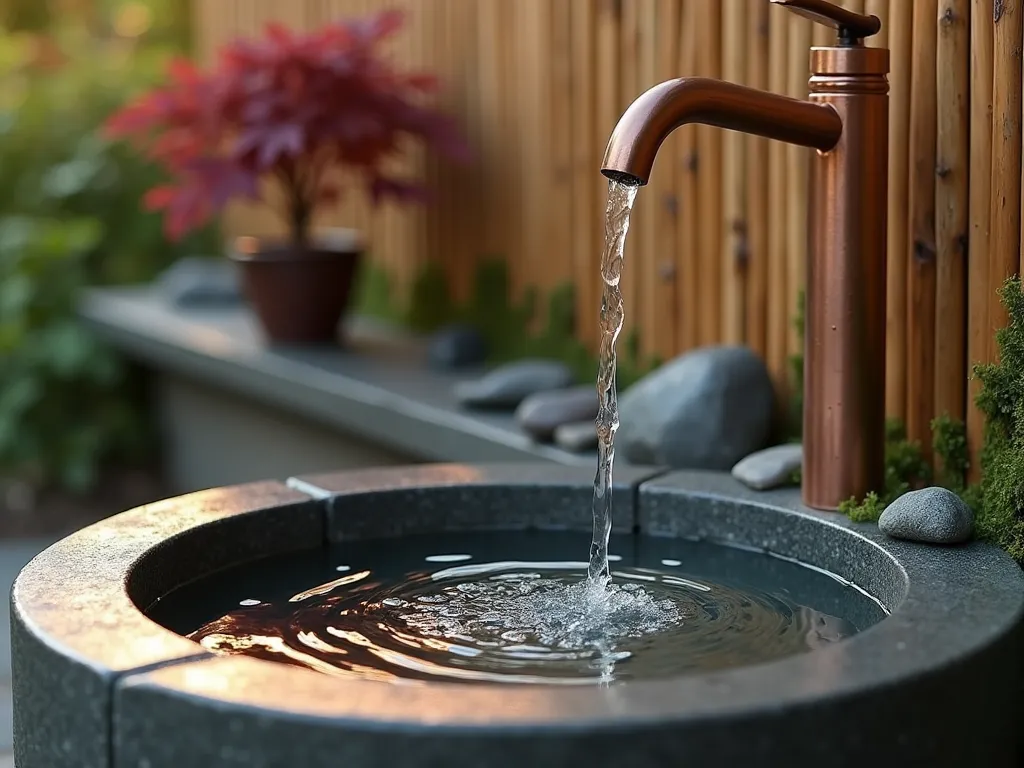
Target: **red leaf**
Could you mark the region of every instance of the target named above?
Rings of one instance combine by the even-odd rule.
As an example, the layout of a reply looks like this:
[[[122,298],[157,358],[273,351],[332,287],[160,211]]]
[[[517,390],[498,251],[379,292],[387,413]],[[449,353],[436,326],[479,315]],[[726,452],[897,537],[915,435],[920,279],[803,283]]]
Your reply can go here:
[[[423,191],[415,182],[390,178],[384,171],[410,137],[455,160],[467,160],[470,153],[454,121],[426,102],[427,95],[437,88],[437,79],[428,73],[400,71],[383,48],[383,42],[402,27],[405,16],[401,10],[390,10],[360,18],[338,22],[307,33],[293,32],[279,24],[269,24],[261,38],[238,39],[224,46],[213,69],[202,71],[188,61],[176,60],[168,69],[166,85],[126,105],[104,124],[104,135],[128,140],[168,173],[170,184],[152,189],[144,201],[148,207],[164,211],[168,233],[178,236],[218,212],[230,198],[257,196],[261,175],[270,173],[290,175],[293,188],[314,207],[334,204],[339,196],[337,188],[321,181],[328,166],[336,163],[360,170],[375,198],[390,197],[405,201],[423,200]]]
[[[176,189],[169,185],[162,185],[153,188],[147,191],[143,198],[143,204],[145,209],[151,211],[163,210],[170,206],[177,193]]]

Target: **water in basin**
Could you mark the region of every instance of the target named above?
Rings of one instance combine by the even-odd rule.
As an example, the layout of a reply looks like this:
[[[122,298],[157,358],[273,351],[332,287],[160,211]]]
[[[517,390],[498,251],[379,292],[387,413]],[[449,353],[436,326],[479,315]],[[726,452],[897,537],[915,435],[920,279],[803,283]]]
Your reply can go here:
[[[606,587],[587,578],[587,562],[571,560],[587,550],[588,537],[578,533],[540,531],[419,536],[358,542],[246,564],[180,588],[150,608],[151,617],[219,654],[244,654],[333,674],[382,680],[588,684],[688,674],[764,662],[835,643],[884,618],[884,611],[872,598],[832,575],[769,555],[687,540],[624,535],[611,536],[611,584]]]

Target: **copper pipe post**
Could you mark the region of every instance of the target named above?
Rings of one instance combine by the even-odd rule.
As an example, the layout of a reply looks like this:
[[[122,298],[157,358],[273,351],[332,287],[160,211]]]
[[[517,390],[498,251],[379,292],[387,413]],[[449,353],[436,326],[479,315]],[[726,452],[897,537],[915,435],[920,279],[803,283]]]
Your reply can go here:
[[[806,286],[803,501],[812,508],[833,509],[850,497],[862,498],[870,491],[882,492],[884,480],[884,423],[888,138],[888,50],[860,47],[812,48],[810,89],[812,102],[831,105],[842,118],[844,129],[839,143],[829,153],[820,153],[812,165],[810,190],[809,255]]]
[[[888,50],[863,47],[862,38],[880,30],[878,18],[854,13],[822,0],[771,0],[837,29],[838,45],[811,49],[810,100],[804,101],[707,78],[684,78],[661,83],[641,95],[626,111],[612,133],[601,170],[605,176],[628,183],[646,184],[660,145],[675,128],[688,123],[702,123],[817,149],[811,173],[805,362],[803,501],[810,507],[831,510],[847,499],[882,490],[884,475],[884,415],[888,129]]]

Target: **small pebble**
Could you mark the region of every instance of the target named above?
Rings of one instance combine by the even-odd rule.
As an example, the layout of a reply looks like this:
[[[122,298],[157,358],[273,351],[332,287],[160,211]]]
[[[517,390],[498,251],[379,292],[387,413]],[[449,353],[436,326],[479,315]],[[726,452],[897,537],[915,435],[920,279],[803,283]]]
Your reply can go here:
[[[439,330],[432,335],[428,343],[427,356],[429,364],[436,369],[447,370],[482,364],[486,359],[488,352],[486,341],[480,332],[470,326],[452,325]]]
[[[458,383],[454,392],[457,400],[467,407],[514,410],[526,398],[538,392],[566,388],[573,383],[573,373],[565,364],[555,360],[527,359],[499,366],[478,380]]]
[[[516,419],[522,429],[539,441],[550,441],[559,426],[577,423],[589,420],[594,430],[593,421],[597,417],[598,403],[596,387],[591,384],[563,389],[536,393],[524,399],[516,411]]]
[[[973,511],[959,496],[945,488],[930,487],[901,495],[884,510],[878,522],[879,529],[889,537],[933,544],[955,544],[965,542],[970,539],[973,531]]]
[[[783,486],[791,483],[794,473],[802,468],[802,445],[798,443],[778,445],[750,454],[738,462],[732,469],[731,474],[735,479],[756,490],[766,490]]]

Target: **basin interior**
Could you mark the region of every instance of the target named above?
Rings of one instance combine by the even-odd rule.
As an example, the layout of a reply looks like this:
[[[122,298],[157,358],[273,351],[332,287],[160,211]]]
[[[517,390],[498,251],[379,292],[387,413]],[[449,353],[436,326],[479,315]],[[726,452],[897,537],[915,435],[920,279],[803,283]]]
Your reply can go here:
[[[215,653],[248,655],[332,674],[381,680],[585,684],[692,674],[761,663],[825,647],[871,626],[887,615],[880,602],[854,585],[830,573],[761,551],[675,537],[616,534],[611,541],[614,608],[570,607],[574,593],[558,591],[581,585],[590,538],[585,532],[522,530],[432,533],[358,540],[242,563],[179,586],[145,608],[150,617],[178,634],[192,637]]]

